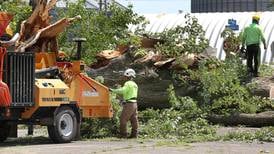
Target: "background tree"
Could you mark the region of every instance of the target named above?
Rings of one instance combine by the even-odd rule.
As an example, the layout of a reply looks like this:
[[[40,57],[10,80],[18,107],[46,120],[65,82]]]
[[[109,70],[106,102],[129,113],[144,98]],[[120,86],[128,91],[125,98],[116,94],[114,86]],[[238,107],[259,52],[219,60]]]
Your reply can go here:
[[[22,21],[26,19],[30,16],[31,12],[32,11],[30,6],[24,1],[20,0],[13,0],[9,1],[4,1],[0,2],[0,11],[5,11],[14,14],[13,20],[11,21],[10,25],[13,31],[15,32],[19,32],[20,28],[20,25]]]
[[[82,20],[76,24],[67,29],[59,39],[60,46],[63,47],[63,50],[72,51],[71,44],[70,40],[74,37],[84,37],[88,40],[84,45],[84,54],[83,58],[88,64],[95,60],[94,57],[97,53],[103,50],[115,48],[117,44],[123,40],[128,39],[129,35],[129,25],[137,25],[144,22],[144,17],[140,16],[132,11],[132,6],[129,6],[127,9],[119,7],[116,5],[110,5],[106,11],[100,11],[93,9],[89,9],[85,8],[85,0],[81,0],[76,3],[68,3],[66,9],[58,9],[58,15],[60,18],[63,17],[80,15],[82,16]]]

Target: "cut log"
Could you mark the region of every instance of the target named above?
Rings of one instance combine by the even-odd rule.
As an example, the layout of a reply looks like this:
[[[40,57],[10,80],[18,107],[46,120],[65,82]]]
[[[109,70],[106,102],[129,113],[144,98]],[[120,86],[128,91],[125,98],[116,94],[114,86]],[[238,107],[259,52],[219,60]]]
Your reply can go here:
[[[136,71],[137,75],[135,80],[139,87],[139,91],[138,98],[139,107],[144,108],[150,107],[159,108],[165,108],[170,106],[168,102],[168,94],[167,90],[170,84],[174,84],[179,95],[184,95],[193,89],[189,89],[175,86],[178,85],[174,81],[171,74],[170,75],[170,70],[166,69],[156,69],[152,63],[135,63],[134,61],[135,59],[131,56],[130,51],[121,56],[108,61],[109,64],[103,67],[98,68],[94,68],[87,71],[90,76],[94,78],[98,76],[104,77],[105,85],[111,88],[115,88],[115,85],[118,84],[123,85],[124,83],[122,76],[123,76],[123,71],[127,68],[132,68]]]
[[[49,51],[54,52],[57,54],[58,50],[58,47],[57,36],[64,31],[64,29],[68,26],[74,21],[81,18],[80,16],[77,16],[73,18],[64,18],[51,25],[50,24],[51,17],[49,15],[49,11],[53,8],[57,1],[58,0],[35,0],[34,5],[35,3],[35,8],[29,18],[21,23],[20,36],[18,41],[16,45],[16,50],[14,51],[25,52],[25,50],[27,50],[31,52],[45,52]]]
[[[58,53],[58,49],[57,36],[64,31],[66,27],[70,25],[73,21],[80,19],[81,19],[81,16],[77,16],[73,18],[64,18],[51,25],[49,25],[44,28],[40,29],[30,37],[26,40],[23,42],[19,40],[19,42],[17,46],[16,51],[23,52],[25,52],[25,49],[35,46],[36,48],[34,52],[46,51],[51,50],[49,51]],[[27,35],[23,33],[25,32],[25,30],[21,30],[21,35]],[[24,25],[23,27],[22,25],[22,29],[25,29]]]
[[[158,67],[162,67],[166,65],[170,65],[169,64],[171,65],[172,62],[175,61],[175,58],[169,58],[169,59],[161,61],[159,61],[155,63],[154,62],[154,66]]]
[[[36,6],[30,17],[26,20],[22,22],[20,32],[20,37],[19,41],[22,42],[26,41],[27,40],[37,33],[39,30],[48,26],[49,26],[50,22],[49,10],[55,5],[56,1],[57,0],[50,0],[49,4],[47,0],[37,0],[36,2]]]
[[[91,77],[95,78],[98,76],[104,77],[105,85],[111,88],[115,88],[115,84],[123,84],[123,80],[121,78],[123,75],[123,71],[127,68],[133,68],[137,73],[136,81],[138,85],[140,90],[138,96],[139,105],[142,107],[153,107],[158,108],[169,107],[168,98],[168,94],[167,90],[169,85],[173,84],[175,88],[176,93],[180,96],[189,96],[193,98],[197,98],[198,86],[193,83],[190,85],[185,86],[180,84],[176,79],[172,78],[171,69],[167,68],[159,69],[154,66],[154,57],[158,55],[157,53],[151,51],[143,58],[136,60],[134,58],[134,52],[129,50],[127,53],[120,56],[116,58],[110,59],[106,61],[102,61],[88,71]],[[267,90],[262,90],[262,88],[267,86],[258,87],[257,92],[261,89],[264,96],[268,97],[270,88],[269,87],[271,81],[269,78],[268,82],[261,83],[264,85],[268,85]],[[209,58],[211,55],[199,55],[195,56],[195,60],[194,65],[198,61],[202,59]],[[193,64],[193,58],[190,58],[190,64]],[[256,79],[259,83],[264,82],[260,80]]]
[[[108,65],[109,64],[111,59],[117,58],[121,56],[124,52],[125,51],[109,50],[105,50],[103,51],[102,51],[96,55],[96,58],[97,62],[92,64],[91,66],[90,64],[90,68],[95,69],[97,69]]]
[[[136,60],[135,59],[135,63],[142,63],[155,62],[162,61],[160,60],[164,57],[160,54],[158,53],[156,53],[153,51],[149,51],[146,56],[140,58]]]
[[[14,46],[16,42],[19,38],[19,33],[16,33],[10,40],[6,41],[4,41],[0,40],[0,45],[4,47]]]
[[[122,54],[129,50],[130,46],[129,48],[129,45],[118,45],[116,49],[116,51],[118,51]]]
[[[194,58],[197,57],[193,54],[185,54],[177,58],[176,59],[176,60],[172,62],[171,68],[174,69],[178,70],[187,68],[191,66],[193,66],[193,63],[194,65],[196,59]]]
[[[272,77],[257,77],[259,78],[254,78],[252,81],[252,83],[255,83],[256,85],[257,86],[252,89],[253,96],[254,95],[264,97],[269,97],[273,99],[274,97],[274,92],[272,87],[274,87],[274,78]],[[271,91],[272,88],[272,93]]]
[[[114,50],[103,50],[105,51],[101,51],[101,52],[97,54],[97,57],[101,59],[101,58],[104,59],[108,60],[116,58],[122,55],[122,52]]]
[[[156,46],[159,42],[161,45],[164,41],[163,40],[151,38],[143,37],[141,40],[141,47],[146,48],[155,48],[155,44]]]
[[[264,112],[256,114],[242,114],[244,113],[238,114],[233,114],[229,116],[219,115],[210,115],[208,118],[209,121],[216,124],[223,124],[228,126],[232,126],[243,125],[255,127],[274,126],[274,111],[266,111],[268,112]]]

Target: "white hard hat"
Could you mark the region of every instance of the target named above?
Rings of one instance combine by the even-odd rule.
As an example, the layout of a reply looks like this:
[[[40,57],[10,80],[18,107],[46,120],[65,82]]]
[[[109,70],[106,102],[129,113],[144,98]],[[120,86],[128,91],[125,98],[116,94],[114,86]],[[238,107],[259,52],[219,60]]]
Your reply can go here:
[[[132,69],[128,69],[124,72],[124,76],[130,77],[134,77],[135,79],[136,75],[136,74],[134,70]]]

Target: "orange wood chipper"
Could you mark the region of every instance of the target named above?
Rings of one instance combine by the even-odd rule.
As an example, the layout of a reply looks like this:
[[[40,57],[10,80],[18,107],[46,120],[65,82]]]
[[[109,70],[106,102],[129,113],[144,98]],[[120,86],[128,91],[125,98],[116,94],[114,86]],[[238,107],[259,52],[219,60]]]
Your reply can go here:
[[[17,124],[40,125],[47,126],[49,136],[54,142],[59,143],[69,142],[76,139],[80,136],[80,127],[82,118],[108,118],[112,117],[112,108],[109,96],[109,89],[105,86],[88,77],[84,72],[84,65],[80,62],[81,54],[81,43],[86,39],[74,39],[78,44],[76,59],[70,62],[58,61],[58,54],[47,52],[33,53],[35,52],[21,52],[7,51],[5,47],[0,47],[0,134],[0,142],[4,141],[9,137],[17,137]],[[0,15],[0,33],[2,35],[11,17],[2,12]]]

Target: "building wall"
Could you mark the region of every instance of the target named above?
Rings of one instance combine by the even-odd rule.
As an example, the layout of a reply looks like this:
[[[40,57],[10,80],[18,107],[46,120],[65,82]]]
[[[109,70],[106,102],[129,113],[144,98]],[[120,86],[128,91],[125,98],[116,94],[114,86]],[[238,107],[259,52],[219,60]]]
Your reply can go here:
[[[269,11],[273,10],[273,7],[271,5],[272,0],[191,0],[191,12],[194,13],[213,12],[249,12],[256,11],[254,12],[261,11]]]

